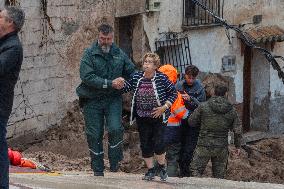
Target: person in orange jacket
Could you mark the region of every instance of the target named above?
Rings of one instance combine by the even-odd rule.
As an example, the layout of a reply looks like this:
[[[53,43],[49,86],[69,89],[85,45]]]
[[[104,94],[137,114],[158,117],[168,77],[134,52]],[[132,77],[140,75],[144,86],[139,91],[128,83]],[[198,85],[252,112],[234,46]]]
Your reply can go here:
[[[8,154],[9,160],[11,165],[15,166],[26,167],[34,169],[36,169],[36,163],[30,160],[23,158],[22,154],[18,151],[13,150],[10,148],[8,148]]]
[[[168,176],[172,177],[176,177],[179,176],[178,165],[179,157],[181,146],[181,124],[182,120],[187,118],[190,112],[186,108],[181,94],[178,91],[178,96],[174,103],[172,104],[171,109],[171,113],[168,119],[168,122],[165,130],[164,137],[164,141],[166,142],[167,146],[166,159],[167,157],[167,164]],[[159,71],[163,73],[168,76],[169,80],[173,82],[174,84],[177,82],[178,74],[177,70],[171,65],[164,65],[159,68]]]
[[[48,172],[52,171],[50,169],[50,168],[45,165],[39,164],[41,163],[36,163],[35,161],[25,158],[23,158],[22,154],[18,151],[13,150],[10,148],[8,148],[8,157],[11,165],[15,166],[31,168],[32,169],[37,169]]]
[[[21,160],[23,157],[21,153],[17,151],[15,151],[10,148],[8,148],[8,157],[11,165],[15,166],[19,166],[21,164]]]

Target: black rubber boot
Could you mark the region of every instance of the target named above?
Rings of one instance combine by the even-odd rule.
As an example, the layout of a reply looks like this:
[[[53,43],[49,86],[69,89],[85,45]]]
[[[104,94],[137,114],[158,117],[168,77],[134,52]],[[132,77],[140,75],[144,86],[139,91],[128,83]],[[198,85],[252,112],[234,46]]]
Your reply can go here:
[[[162,165],[158,164],[157,170],[156,170],[160,177],[161,182],[162,181],[166,181],[168,177],[167,170],[165,165]]]
[[[149,169],[147,170],[149,171],[147,171],[142,179],[143,180],[148,180],[149,181],[154,179],[155,175],[156,172],[154,167]]]

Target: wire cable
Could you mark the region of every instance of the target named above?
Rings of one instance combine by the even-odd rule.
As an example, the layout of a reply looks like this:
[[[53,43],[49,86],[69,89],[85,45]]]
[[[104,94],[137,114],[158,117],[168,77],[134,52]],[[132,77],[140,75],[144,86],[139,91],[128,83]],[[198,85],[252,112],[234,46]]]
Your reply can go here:
[[[197,0],[191,0],[207,12],[213,17],[217,20],[218,20],[221,25],[225,27],[226,31],[226,34],[230,42],[230,36],[228,30],[231,29],[238,33],[239,34],[239,38],[248,46],[255,49],[259,50],[264,56],[272,66],[278,73],[278,76],[282,81],[284,85],[284,73],[278,63],[276,59],[281,59],[284,63],[284,57],[282,56],[276,55],[272,55],[272,53],[266,49],[255,45],[255,44],[249,36],[244,32],[236,26],[228,24],[228,22],[224,19],[218,16],[212,11],[204,5]]]

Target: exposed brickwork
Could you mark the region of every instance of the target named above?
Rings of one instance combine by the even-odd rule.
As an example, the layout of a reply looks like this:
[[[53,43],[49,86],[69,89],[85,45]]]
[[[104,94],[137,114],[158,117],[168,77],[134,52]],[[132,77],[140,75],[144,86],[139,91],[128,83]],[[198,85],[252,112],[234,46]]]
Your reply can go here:
[[[19,35],[23,44],[24,50],[24,60],[18,83],[15,90],[15,97],[13,111],[9,120],[8,133],[8,138],[16,137],[28,133],[36,133],[54,125],[65,115],[68,102],[72,101],[76,98],[75,89],[79,82],[79,64],[83,49],[85,48],[95,40],[97,35],[96,31],[97,25],[101,19],[108,15],[115,15],[111,13],[112,11],[113,3],[110,5],[103,1],[95,0],[46,0],[46,8],[44,11],[42,4],[43,0],[19,0],[21,6],[24,10],[26,14],[26,20],[23,28]],[[113,23],[112,19],[105,18],[108,22]],[[4,5],[3,1],[0,1],[0,5]],[[47,16],[51,20],[49,22]]]

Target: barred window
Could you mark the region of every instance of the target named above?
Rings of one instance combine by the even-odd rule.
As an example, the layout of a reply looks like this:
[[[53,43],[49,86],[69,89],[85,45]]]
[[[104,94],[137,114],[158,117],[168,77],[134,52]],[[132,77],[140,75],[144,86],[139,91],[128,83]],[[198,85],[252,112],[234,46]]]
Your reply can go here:
[[[192,64],[191,56],[190,51],[189,44],[189,40],[187,36],[180,33],[165,33],[165,35],[161,38],[155,42],[156,49],[156,53],[160,56],[161,62],[162,65],[166,64],[170,64],[172,65],[178,70],[179,74],[179,79],[182,79],[183,74],[185,73],[185,69],[187,66]]]
[[[212,26],[219,25],[219,22],[201,7],[193,1],[191,0],[183,0],[183,26],[186,27],[193,27]],[[223,10],[224,0],[198,0],[201,4],[205,5],[210,11],[214,12],[217,16],[222,17],[223,17]]]

